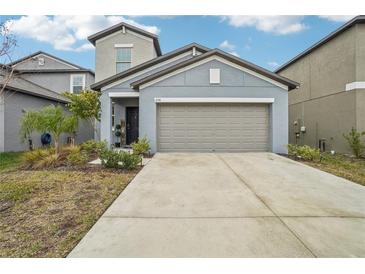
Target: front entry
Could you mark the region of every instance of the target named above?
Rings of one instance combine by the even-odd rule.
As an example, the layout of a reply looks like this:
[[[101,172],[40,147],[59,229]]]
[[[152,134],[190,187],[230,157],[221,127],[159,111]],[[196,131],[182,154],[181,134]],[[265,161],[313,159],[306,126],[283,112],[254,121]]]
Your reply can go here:
[[[138,140],[139,134],[139,108],[137,107],[126,107],[126,144],[129,145],[134,142]]]

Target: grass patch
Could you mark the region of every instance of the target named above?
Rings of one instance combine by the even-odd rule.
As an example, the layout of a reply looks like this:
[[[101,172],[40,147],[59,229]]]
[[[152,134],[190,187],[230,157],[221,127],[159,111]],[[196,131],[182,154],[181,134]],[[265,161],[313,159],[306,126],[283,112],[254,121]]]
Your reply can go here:
[[[303,161],[305,163],[311,166],[349,180],[359,184],[365,186],[365,159],[355,159],[355,158],[340,154],[333,155],[325,154],[321,156],[321,161],[317,162]]]
[[[0,173],[0,257],[65,257],[81,239],[102,214],[133,178],[138,171],[123,171],[107,170],[95,167],[91,168],[76,170],[8,170]]]
[[[1,152],[0,155],[0,171],[1,171],[19,166],[21,162],[21,157],[23,153],[24,152]]]

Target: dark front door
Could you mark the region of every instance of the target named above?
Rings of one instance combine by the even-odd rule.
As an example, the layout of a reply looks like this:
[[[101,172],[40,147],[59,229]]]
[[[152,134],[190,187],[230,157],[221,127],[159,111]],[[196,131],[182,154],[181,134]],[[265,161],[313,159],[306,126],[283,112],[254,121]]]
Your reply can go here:
[[[139,134],[139,108],[137,107],[127,107],[126,110],[126,144],[129,145],[134,142],[138,140]]]

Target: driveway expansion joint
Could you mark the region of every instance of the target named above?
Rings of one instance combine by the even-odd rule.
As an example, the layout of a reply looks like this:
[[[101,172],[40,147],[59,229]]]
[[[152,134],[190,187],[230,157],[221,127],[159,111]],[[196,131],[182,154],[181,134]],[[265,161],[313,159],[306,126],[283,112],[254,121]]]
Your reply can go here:
[[[303,241],[299,236],[299,235],[292,230],[281,218],[264,200],[263,198],[258,195],[257,194],[245,180],[234,170],[233,169],[220,155],[216,154],[215,154],[227,167],[252,193],[264,204],[266,208],[272,212],[274,216],[278,218],[278,219],[292,234],[316,259],[318,257]]]

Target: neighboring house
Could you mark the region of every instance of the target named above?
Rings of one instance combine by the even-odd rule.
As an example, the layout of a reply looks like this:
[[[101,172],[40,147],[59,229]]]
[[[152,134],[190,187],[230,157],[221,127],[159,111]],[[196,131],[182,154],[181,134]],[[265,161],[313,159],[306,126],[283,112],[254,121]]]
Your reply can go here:
[[[102,92],[101,101],[102,106],[101,121],[101,139],[112,145],[121,141],[123,145],[129,145],[140,137],[147,137],[150,141],[152,152],[172,152],[190,151],[197,152],[226,151],[230,152],[247,151],[272,151],[280,153],[287,153],[288,133],[288,91],[297,87],[297,83],[220,50],[207,48],[197,44],[190,44],[162,56],[157,36],[124,23],[121,23],[89,37],[89,41],[96,46],[96,82],[91,87]],[[116,125],[121,125],[122,138],[117,138],[114,132]]]
[[[349,146],[343,136],[344,133],[348,133],[353,127],[359,131],[365,131],[365,16],[358,16],[324,38],[276,70],[276,73],[294,80],[300,84],[299,88],[289,92],[289,139],[290,143],[306,144],[317,148],[325,142],[325,150],[334,150],[340,152],[350,152]]]
[[[24,112],[31,110],[38,109],[51,104],[56,105],[60,104],[66,109],[67,99],[61,95],[62,92],[69,91],[76,93],[84,89],[89,88],[94,81],[94,73],[89,70],[68,62],[52,55],[40,51],[8,64],[7,63],[8,70],[2,70],[0,84],[3,83],[4,73],[9,73],[10,66],[14,68],[14,75],[10,83],[6,87],[6,93],[2,96],[0,104],[0,151],[18,151],[28,149],[28,144],[20,141],[19,133],[20,125],[20,120]],[[94,138],[94,131],[91,124],[84,121],[80,121],[76,137],[76,143],[80,143],[87,140]],[[39,134],[34,134],[32,139],[35,147],[41,146]],[[63,138],[63,143],[68,142],[66,134]]]

